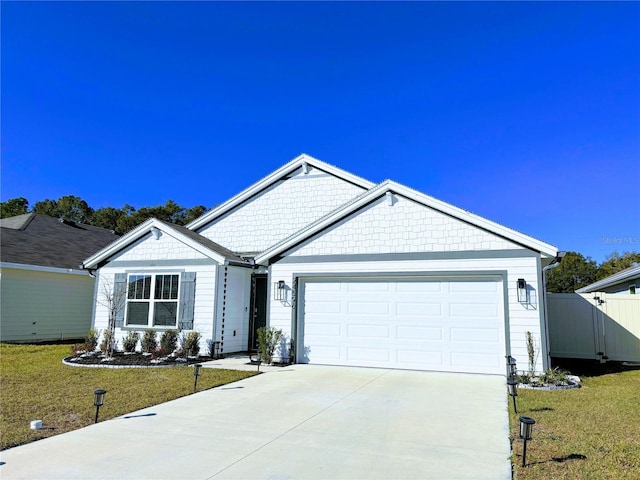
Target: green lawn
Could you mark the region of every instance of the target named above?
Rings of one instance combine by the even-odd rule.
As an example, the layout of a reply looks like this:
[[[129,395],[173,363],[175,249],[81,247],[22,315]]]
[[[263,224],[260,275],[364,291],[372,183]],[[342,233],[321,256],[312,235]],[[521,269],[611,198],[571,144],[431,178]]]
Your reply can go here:
[[[511,399],[509,405],[515,476],[516,480],[535,479],[543,480],[552,479],[640,479],[640,369],[607,373],[589,367],[585,373],[571,369],[572,373],[581,374],[583,388],[563,391],[536,391],[520,389],[517,397],[518,415],[514,414]],[[532,438],[527,447],[527,467],[521,467],[523,446],[518,434],[520,415],[532,417],[536,420]]]
[[[0,449],[4,449],[83,427],[93,423],[95,415],[93,403],[93,391],[99,388],[107,390],[104,406],[100,410],[101,421],[193,393],[193,368],[185,366],[165,368],[135,369],[114,369],[71,367],[62,364],[62,359],[70,354],[70,345],[16,345],[0,344]],[[257,373],[215,369],[204,369],[198,380],[199,391],[252,376]],[[38,431],[29,429],[31,420],[43,420],[43,429]]]

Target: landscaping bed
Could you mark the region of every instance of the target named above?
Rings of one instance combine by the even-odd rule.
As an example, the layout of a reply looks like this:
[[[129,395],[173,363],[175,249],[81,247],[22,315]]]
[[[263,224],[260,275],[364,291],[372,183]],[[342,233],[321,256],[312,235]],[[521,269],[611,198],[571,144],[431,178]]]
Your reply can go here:
[[[150,354],[145,354],[137,352],[132,353],[114,352],[113,356],[108,357],[100,352],[83,353],[77,356],[68,356],[63,359],[64,364],[76,366],[111,367],[115,366],[130,367],[152,367],[190,365],[210,361],[214,358],[207,356],[194,356],[180,357],[175,355],[171,355],[160,357],[156,357]]]

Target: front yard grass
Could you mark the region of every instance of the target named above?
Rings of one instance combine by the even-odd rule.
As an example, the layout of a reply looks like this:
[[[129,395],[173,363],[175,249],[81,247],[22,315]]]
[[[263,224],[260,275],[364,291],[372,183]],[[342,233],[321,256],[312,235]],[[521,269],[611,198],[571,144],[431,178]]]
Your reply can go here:
[[[62,364],[62,359],[70,354],[70,345],[18,345],[0,344],[0,449],[4,449],[83,427],[94,422],[93,391],[99,388],[107,390],[104,406],[100,408],[99,422],[193,393],[193,368],[184,366],[164,368],[134,369],[115,369],[72,367]],[[236,381],[257,374],[250,372],[203,368],[198,381],[198,391]],[[43,430],[30,430],[31,420],[43,420]]]
[[[539,391],[519,389],[517,398],[518,414],[514,414],[512,402],[509,397],[510,424],[515,475],[516,480],[579,479],[640,479],[640,369],[602,374],[591,370],[581,376],[582,388],[578,389],[554,391]],[[519,416],[529,416],[536,420],[533,430],[533,438],[527,445],[527,466],[522,467],[522,442],[519,438]],[[581,375],[578,371],[571,372]]]

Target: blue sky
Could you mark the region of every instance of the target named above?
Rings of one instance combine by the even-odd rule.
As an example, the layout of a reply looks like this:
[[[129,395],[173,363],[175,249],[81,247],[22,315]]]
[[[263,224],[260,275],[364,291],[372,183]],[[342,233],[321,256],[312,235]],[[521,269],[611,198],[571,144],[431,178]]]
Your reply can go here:
[[[210,207],[225,200],[303,152],[375,182],[389,178],[567,250],[576,250],[601,262],[610,251],[640,250],[640,3],[605,2],[461,3],[413,3],[95,2],[2,2],[1,199],[25,196],[31,203],[70,194],[80,196],[95,208],[128,204],[138,207],[164,204],[169,198],[186,207],[202,204]]]

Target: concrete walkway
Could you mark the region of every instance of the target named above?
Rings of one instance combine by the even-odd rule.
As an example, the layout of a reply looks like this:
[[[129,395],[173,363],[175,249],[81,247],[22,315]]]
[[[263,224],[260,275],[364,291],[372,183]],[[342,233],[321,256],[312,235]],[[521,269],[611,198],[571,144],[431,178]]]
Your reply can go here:
[[[272,370],[265,374],[189,396],[71,432],[0,452],[0,475],[2,479],[367,479],[510,479],[507,403],[504,378],[493,376],[454,374],[375,369],[296,365]]]

